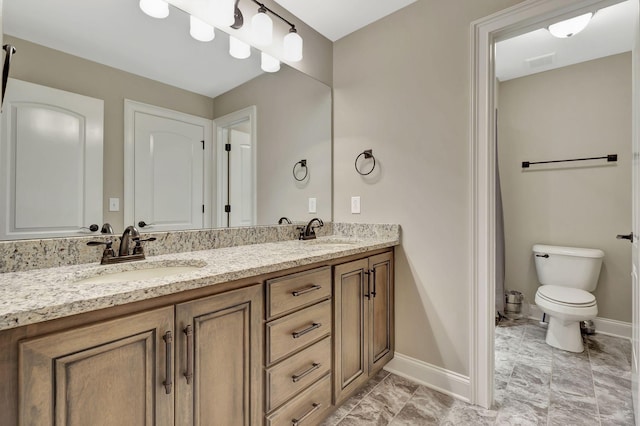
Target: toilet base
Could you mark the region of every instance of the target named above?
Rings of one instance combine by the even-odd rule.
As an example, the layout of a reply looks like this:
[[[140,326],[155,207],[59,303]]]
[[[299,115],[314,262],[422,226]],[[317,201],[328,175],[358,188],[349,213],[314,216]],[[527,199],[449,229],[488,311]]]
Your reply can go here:
[[[550,315],[548,329],[546,335],[546,343],[553,347],[563,350],[576,353],[580,353],[584,351],[584,347],[579,325],[580,321],[565,322]]]

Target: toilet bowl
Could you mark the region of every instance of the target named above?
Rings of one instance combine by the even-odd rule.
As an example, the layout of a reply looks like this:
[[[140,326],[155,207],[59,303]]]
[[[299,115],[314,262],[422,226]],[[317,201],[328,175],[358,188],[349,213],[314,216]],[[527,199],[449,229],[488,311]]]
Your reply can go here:
[[[536,292],[535,303],[549,318],[549,322],[546,338],[546,343],[556,348],[572,352],[582,352],[584,348],[579,325],[581,321],[594,319],[598,314],[596,298],[591,292],[596,288],[604,252],[594,249],[540,245],[534,245],[533,250],[538,279],[541,285]]]

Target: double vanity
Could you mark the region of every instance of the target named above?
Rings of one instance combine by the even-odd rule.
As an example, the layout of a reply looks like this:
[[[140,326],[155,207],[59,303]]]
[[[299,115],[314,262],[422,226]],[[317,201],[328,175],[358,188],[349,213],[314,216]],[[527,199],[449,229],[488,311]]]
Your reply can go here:
[[[290,238],[295,226],[218,230],[217,244],[212,238],[209,250],[198,233],[180,237],[181,247],[161,255],[149,244],[149,257],[142,261],[109,265],[83,264],[0,273],[0,377],[2,381],[0,405],[6,424],[125,424],[168,425],[206,424],[243,425],[316,425],[393,358],[394,247],[400,243],[398,226],[330,224],[327,230],[308,242]],[[166,235],[158,234],[158,242],[167,242]],[[92,248],[97,260],[101,250]]]

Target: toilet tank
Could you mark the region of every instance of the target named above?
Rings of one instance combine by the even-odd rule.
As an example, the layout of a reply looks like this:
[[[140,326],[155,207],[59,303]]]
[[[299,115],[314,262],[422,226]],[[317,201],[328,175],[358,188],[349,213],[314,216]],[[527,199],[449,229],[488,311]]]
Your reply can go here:
[[[535,264],[539,282],[543,285],[552,285],[576,288],[591,292],[595,290],[598,282],[604,252],[598,249],[565,247],[535,244],[533,249]]]

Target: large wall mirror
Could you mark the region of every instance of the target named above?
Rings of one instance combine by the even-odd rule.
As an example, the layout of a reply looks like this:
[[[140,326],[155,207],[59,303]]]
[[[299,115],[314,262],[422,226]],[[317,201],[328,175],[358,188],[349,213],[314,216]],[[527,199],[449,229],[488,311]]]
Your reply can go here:
[[[153,19],[141,11],[136,0],[13,0],[3,2],[3,41],[15,46],[3,113],[2,184],[8,188],[2,196],[2,240],[90,234],[89,225],[109,222],[117,233],[129,225],[145,222],[148,231],[276,224],[282,216],[304,223],[315,216],[331,219],[331,88],[284,64],[276,73],[263,73],[260,64],[260,52],[252,48],[250,58],[240,60],[229,56],[229,35],[217,30],[213,41],[201,43],[189,35],[189,15],[171,6],[169,18]],[[72,161],[59,148],[47,147],[57,155],[48,155],[37,144],[49,144],[52,130],[42,131],[39,111],[24,114],[19,95],[22,85],[28,92],[43,87],[51,91],[48,100],[74,94],[103,104],[102,164],[90,166],[83,163],[84,148],[69,151]],[[66,172],[66,176],[82,183],[73,187],[75,198],[65,199],[71,191],[55,183],[54,176],[79,164],[79,170],[101,174],[102,182]],[[74,140],[54,139],[61,146],[69,146]],[[47,122],[60,123],[54,114]],[[55,106],[55,113],[69,109]]]

